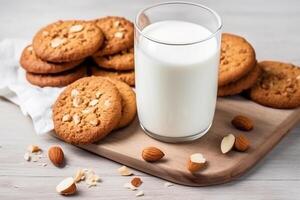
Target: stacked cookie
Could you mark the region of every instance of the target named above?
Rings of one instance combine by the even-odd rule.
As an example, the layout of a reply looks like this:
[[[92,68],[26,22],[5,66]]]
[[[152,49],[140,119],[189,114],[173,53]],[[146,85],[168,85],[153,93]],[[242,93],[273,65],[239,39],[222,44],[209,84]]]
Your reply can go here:
[[[254,49],[248,41],[241,37],[236,35],[226,33],[222,35],[221,46],[221,54],[219,70],[218,91],[218,96],[226,96],[238,94],[247,89],[251,88],[256,82],[261,73],[261,69],[257,63]]]
[[[236,35],[226,33],[222,35],[221,52],[221,56],[219,69],[218,92],[218,96],[228,96],[238,94],[245,90],[249,91],[249,97],[254,101],[262,105],[280,109],[295,108],[300,106],[300,68],[292,64],[275,61],[264,61],[257,63],[254,50],[250,43],[243,38]]]
[[[57,135],[66,142],[74,144],[88,144],[96,142],[106,136],[113,130],[124,127],[131,123],[135,117],[136,113],[136,105],[135,94],[131,87],[123,82],[115,79],[92,76],[94,77],[86,77],[76,81],[65,88],[56,101],[53,107],[53,114],[54,128]]]
[[[91,66],[91,74],[97,76],[111,77],[119,79],[123,81],[132,86],[134,86],[134,52],[133,48],[134,42],[134,27],[132,23],[124,18],[120,17],[107,17],[96,20],[96,24],[102,31],[104,35],[104,43],[102,46],[92,57],[95,63],[95,66]]]
[[[43,87],[47,86],[60,87],[65,86],[86,75],[86,68],[82,63],[85,58],[95,53],[103,43],[104,37],[101,30],[93,22],[72,20],[74,21],[59,21],[51,24],[39,30],[33,39],[32,45],[29,46],[24,49],[20,59],[20,64],[26,71],[26,77],[29,82],[35,85]]]

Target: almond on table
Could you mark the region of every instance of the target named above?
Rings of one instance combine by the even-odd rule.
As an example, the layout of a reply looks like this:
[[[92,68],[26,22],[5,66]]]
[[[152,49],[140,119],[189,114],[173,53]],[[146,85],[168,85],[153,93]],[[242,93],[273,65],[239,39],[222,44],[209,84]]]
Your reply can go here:
[[[49,148],[48,152],[48,156],[50,160],[54,165],[58,167],[62,165],[64,161],[64,154],[62,149],[60,149],[62,148],[57,146],[53,146]]]

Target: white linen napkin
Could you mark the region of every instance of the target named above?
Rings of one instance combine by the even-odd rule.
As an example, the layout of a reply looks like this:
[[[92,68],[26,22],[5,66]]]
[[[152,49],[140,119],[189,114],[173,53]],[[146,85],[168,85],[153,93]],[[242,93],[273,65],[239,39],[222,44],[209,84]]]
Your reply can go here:
[[[29,42],[25,40],[11,39],[6,39],[0,42],[0,96],[1,96],[18,105],[24,115],[29,115],[32,119],[35,130],[37,134],[43,134],[47,133],[53,129],[52,112],[51,107],[55,101],[57,97],[63,88],[58,88],[48,87],[42,88],[34,86],[27,82],[25,75],[25,71],[20,67],[19,60],[22,51]]]

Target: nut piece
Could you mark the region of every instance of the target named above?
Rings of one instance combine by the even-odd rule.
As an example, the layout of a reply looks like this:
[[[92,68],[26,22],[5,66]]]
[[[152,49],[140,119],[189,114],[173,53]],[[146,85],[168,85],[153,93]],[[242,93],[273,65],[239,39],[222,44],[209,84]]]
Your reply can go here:
[[[77,188],[76,189],[76,185],[73,178],[71,177],[69,177],[63,180],[56,186],[56,190],[59,194],[66,195],[71,195],[75,193]]]
[[[124,33],[122,32],[117,32],[113,35],[117,38],[122,39],[124,35]]]
[[[134,177],[131,181],[131,183],[134,187],[138,187],[142,184],[142,180],[138,177]]]
[[[72,118],[73,118],[73,121],[75,125],[79,124],[81,120],[81,118],[78,114],[74,114]]]
[[[93,106],[97,105],[97,104],[99,100],[98,99],[94,99],[89,102],[89,106]]]
[[[246,136],[242,134],[241,134],[236,137],[234,146],[236,150],[243,152],[247,150],[250,146],[250,142]]]
[[[118,171],[120,175],[125,176],[129,176],[133,174],[129,169],[128,167],[124,166],[123,166],[119,168]]]
[[[26,161],[30,161],[31,157],[28,152],[24,154],[24,158]]]
[[[164,185],[164,187],[170,187],[175,185],[169,182],[165,182]]]
[[[76,107],[80,107],[78,106],[82,103],[82,99],[78,97],[75,97],[72,102],[73,107],[78,108]]]
[[[97,126],[99,124],[99,120],[98,119],[94,119],[88,122],[90,123],[90,124],[94,126]]]
[[[136,193],[136,197],[144,196],[144,192],[142,191],[140,191]]]
[[[29,145],[28,147],[28,151],[32,153],[35,153],[40,151],[42,150],[38,147],[40,146],[34,145]]]
[[[239,115],[235,117],[234,117],[232,121],[231,122],[234,127],[240,130],[247,131],[249,131],[253,129],[253,124],[252,120],[245,116]]]
[[[65,43],[66,39],[65,38],[61,38],[57,37],[58,38],[54,38],[50,43],[50,44],[52,48],[56,48],[60,46],[64,43]]]
[[[79,168],[76,172],[74,179],[74,180],[76,183],[80,182],[80,181],[85,179],[85,175],[84,170],[80,169]]]
[[[191,155],[188,162],[188,166],[187,166],[189,171],[193,173],[194,173],[204,168],[206,164],[206,160],[201,153],[196,153]]]
[[[62,119],[63,122],[67,122],[71,121],[71,116],[68,114],[67,114],[63,116]]]
[[[57,146],[53,146],[49,148],[48,152],[48,156],[51,161],[54,165],[58,167],[62,165],[64,161],[64,154],[61,148]]]
[[[83,28],[83,26],[81,25],[74,25],[70,27],[69,32],[73,33],[74,32],[78,32],[82,30]]]
[[[155,147],[149,147],[145,148],[142,152],[142,157],[145,161],[150,162],[154,162],[159,160],[163,158],[164,157],[164,153],[159,149]]]
[[[73,98],[79,95],[79,91],[77,89],[73,89],[71,92],[71,97]]]
[[[221,150],[223,154],[225,154],[229,152],[233,148],[235,141],[235,136],[232,134],[230,134],[224,137],[223,138],[221,144]]]

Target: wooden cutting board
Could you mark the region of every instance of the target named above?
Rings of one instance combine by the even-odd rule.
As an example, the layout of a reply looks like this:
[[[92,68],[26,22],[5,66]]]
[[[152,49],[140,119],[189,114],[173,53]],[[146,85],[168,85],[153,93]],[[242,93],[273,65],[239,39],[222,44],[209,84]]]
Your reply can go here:
[[[219,98],[212,128],[206,135],[196,141],[178,144],[173,144],[160,142],[146,135],[140,127],[137,119],[128,127],[110,134],[108,137],[96,144],[80,146],[82,148],[125,165],[158,177],[180,184],[192,186],[203,186],[224,183],[242,175],[252,167],[272,149],[287,133],[297,122],[300,118],[300,108],[292,110],[286,110],[274,109],[262,106],[241,97],[233,98]],[[255,127],[251,132],[244,132],[251,142],[251,147],[248,151],[244,153],[233,151],[223,156],[220,150],[220,144],[222,137],[230,133],[237,134],[242,132],[232,127],[231,120],[234,116],[239,114],[246,115],[253,119]],[[197,152],[203,153],[208,162],[208,167],[202,171],[196,174],[191,174],[186,167],[188,158],[191,154]],[[164,159],[156,163],[147,163],[141,157],[142,149],[148,146],[155,146],[161,149],[165,154]]]

